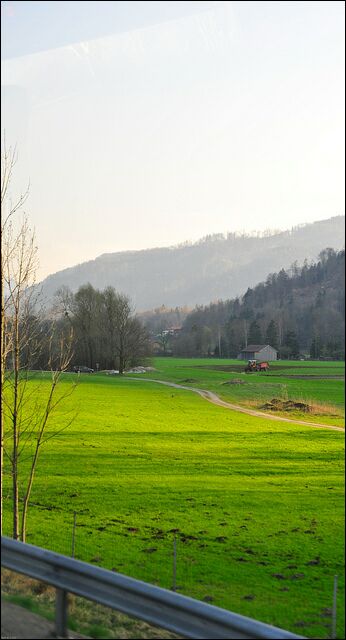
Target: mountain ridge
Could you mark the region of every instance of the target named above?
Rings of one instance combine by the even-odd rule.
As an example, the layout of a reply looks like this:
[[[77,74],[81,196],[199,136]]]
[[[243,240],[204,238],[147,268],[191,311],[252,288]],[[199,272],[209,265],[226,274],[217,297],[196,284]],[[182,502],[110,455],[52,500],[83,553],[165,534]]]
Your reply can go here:
[[[89,282],[96,288],[104,289],[108,284],[130,297],[139,312],[163,305],[176,306],[206,304],[213,300],[241,295],[249,286],[253,286],[270,273],[281,268],[288,268],[294,261],[313,260],[328,246],[339,251],[344,245],[344,216],[335,216],[328,219],[296,226],[291,229],[258,236],[234,233],[209,235],[193,243],[184,243],[174,246],[116,252],[102,254],[94,259],[66,268],[46,277],[40,284],[45,299],[50,300],[61,286],[69,286],[74,293],[80,286]]]

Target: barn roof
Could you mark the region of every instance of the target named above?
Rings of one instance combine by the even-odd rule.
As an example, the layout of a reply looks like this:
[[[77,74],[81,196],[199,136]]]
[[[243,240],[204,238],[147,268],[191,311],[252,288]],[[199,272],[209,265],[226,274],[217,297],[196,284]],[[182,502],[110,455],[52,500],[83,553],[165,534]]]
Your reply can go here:
[[[265,348],[265,347],[269,347],[276,351],[278,351],[273,347],[270,346],[272,345],[264,344],[260,344],[262,345],[257,344],[255,345],[248,345],[246,348],[242,349],[242,352],[257,352]]]

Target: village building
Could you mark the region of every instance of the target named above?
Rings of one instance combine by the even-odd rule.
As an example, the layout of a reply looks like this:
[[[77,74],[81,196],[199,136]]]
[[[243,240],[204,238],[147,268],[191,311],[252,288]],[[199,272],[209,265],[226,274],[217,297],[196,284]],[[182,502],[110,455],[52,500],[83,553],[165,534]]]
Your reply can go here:
[[[277,360],[278,351],[270,345],[265,345],[249,345],[241,351],[237,357],[238,359],[247,360],[270,361]]]

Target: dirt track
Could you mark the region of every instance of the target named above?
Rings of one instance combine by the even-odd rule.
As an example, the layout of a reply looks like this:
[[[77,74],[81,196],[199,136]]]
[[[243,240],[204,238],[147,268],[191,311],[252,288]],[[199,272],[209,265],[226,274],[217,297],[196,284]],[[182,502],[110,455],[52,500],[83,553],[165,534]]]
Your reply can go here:
[[[299,420],[273,415],[255,410],[250,409],[224,401],[211,391],[180,385],[176,383],[159,380],[155,379],[134,377],[126,377],[130,380],[138,380],[158,383],[175,388],[187,390],[196,393],[210,402],[221,407],[256,417],[264,418],[281,422],[285,422],[318,428],[330,429],[344,432],[346,430],[342,427]]]
[[[53,623],[47,621],[46,619],[19,606],[10,602],[1,600],[1,638],[6,639],[19,639],[28,640],[33,639],[37,640],[41,639],[50,640],[57,637],[54,632],[54,627]],[[69,638],[74,639],[87,637],[74,632],[69,632]]]

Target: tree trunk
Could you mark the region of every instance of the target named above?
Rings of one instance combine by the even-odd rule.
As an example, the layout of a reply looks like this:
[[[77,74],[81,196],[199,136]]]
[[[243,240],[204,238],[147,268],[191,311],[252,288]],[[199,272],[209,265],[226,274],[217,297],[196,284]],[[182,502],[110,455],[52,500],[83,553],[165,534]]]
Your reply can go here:
[[[37,436],[35,451],[32,461],[27,487],[23,501],[23,506],[21,522],[21,540],[25,543],[26,537],[26,524],[29,501],[37,465],[40,447],[45,429],[52,409],[52,401],[59,378],[59,374],[54,374],[53,377],[49,395],[46,406],[42,423]]]
[[[17,540],[19,537],[19,507],[18,484],[18,435],[17,412],[16,404],[17,402],[17,390],[16,386],[14,390],[15,400],[14,404],[13,425],[12,459],[11,461],[12,467],[12,496],[13,534],[13,538]]]
[[[4,446],[3,437],[3,420],[1,420],[1,442],[0,463],[0,469],[1,467],[0,476],[0,535],[2,535],[2,531],[3,501],[3,491],[2,487],[3,481],[3,444]],[[3,374],[1,374],[1,385],[3,388]]]
[[[13,488],[13,538],[17,541],[19,538],[19,511],[18,488],[18,478],[17,471],[18,469],[17,460],[13,462],[12,482]]]
[[[245,348],[247,348],[248,344],[248,329],[247,322],[244,318],[243,326],[244,330],[244,334]]]
[[[20,365],[19,352],[19,321],[18,312],[15,315],[15,332],[14,355],[14,367],[13,410],[12,421],[13,427],[12,450],[12,480],[13,502],[12,506],[13,512],[13,538],[17,540],[19,537],[19,504],[18,481],[18,445],[19,441],[18,426],[18,401]]]
[[[1,305],[1,415],[0,426],[1,432],[0,436],[1,440],[0,463],[0,535],[2,535],[3,507],[3,457],[4,435],[4,428],[3,419],[4,415],[3,406],[4,381],[5,377],[5,367],[6,363],[5,350],[5,319],[4,296],[4,282],[2,277],[1,290],[2,288],[1,297],[2,295]]]
[[[23,500],[23,507],[21,521],[21,538],[22,542],[26,542],[26,524],[29,500],[33,483],[35,472],[38,455],[38,446],[35,452],[34,459],[30,473],[27,490]]]
[[[122,335],[120,335],[119,355],[119,374],[123,374],[125,366],[124,348]]]

